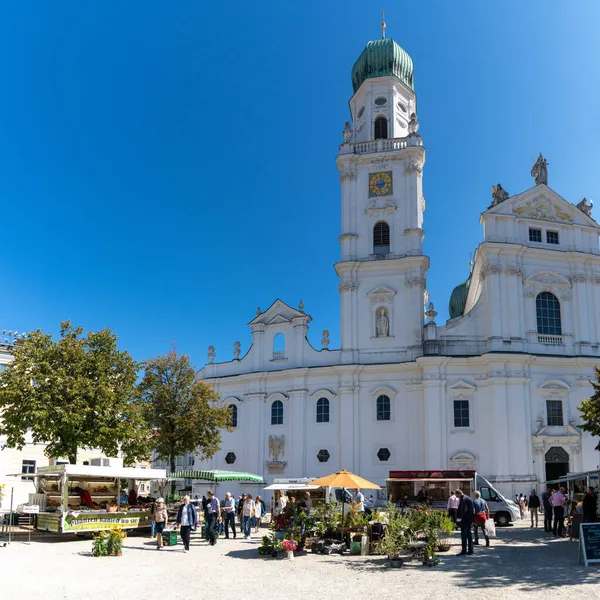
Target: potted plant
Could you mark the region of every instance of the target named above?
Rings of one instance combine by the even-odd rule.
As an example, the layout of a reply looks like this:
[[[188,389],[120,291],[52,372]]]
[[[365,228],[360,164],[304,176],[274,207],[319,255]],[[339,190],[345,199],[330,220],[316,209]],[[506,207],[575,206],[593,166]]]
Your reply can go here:
[[[123,541],[127,536],[126,532],[121,528],[117,526],[113,526],[108,532],[107,537],[107,544],[108,554],[114,556],[121,556],[122,552],[123,545]]]
[[[108,556],[107,537],[107,532],[99,532],[98,534],[94,535],[93,539],[92,554],[95,557]]]
[[[281,542],[281,546],[282,550],[286,552],[288,560],[292,560],[294,557],[294,552],[297,548],[297,542],[292,539],[286,539]]]
[[[403,565],[403,560],[401,556],[406,549],[407,545],[410,541],[410,530],[408,517],[401,512],[394,504],[389,503],[387,514],[387,525],[385,534],[375,547],[376,552],[379,554],[387,555],[390,562],[390,567],[399,567]]]

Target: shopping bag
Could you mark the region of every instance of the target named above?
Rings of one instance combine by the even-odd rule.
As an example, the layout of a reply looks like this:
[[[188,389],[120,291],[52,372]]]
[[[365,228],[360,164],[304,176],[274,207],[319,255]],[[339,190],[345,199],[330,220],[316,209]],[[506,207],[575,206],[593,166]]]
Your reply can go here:
[[[495,537],[496,535],[496,529],[495,524],[493,519],[488,519],[485,524],[485,528],[487,533],[489,537]]]

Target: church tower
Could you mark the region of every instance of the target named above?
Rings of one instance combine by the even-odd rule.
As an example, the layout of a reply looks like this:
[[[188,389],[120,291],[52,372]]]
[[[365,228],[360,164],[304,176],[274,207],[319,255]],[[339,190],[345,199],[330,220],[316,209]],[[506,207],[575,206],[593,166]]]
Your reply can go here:
[[[422,190],[422,170],[426,156],[418,129],[412,58],[392,39],[385,39],[385,24],[382,24],[382,39],[368,43],[352,69],[353,95],[349,102],[352,122],[347,122],[343,134],[344,138],[337,161],[342,190],[341,260],[334,266],[340,279],[342,356],[345,363],[410,361],[421,355],[426,275],[429,263],[422,250],[423,236],[422,222],[425,205]]]

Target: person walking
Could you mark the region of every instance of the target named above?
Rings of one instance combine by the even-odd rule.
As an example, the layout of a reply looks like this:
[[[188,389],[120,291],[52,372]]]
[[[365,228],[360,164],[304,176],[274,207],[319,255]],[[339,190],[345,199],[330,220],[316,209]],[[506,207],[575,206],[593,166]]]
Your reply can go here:
[[[542,493],[541,497],[542,505],[544,516],[544,531],[548,532],[552,532],[552,520],[553,512],[552,505],[550,501],[552,491],[550,487],[547,487],[546,491]]]
[[[521,492],[518,497],[518,503],[520,512],[520,516],[521,520],[524,519],[525,513],[525,509],[524,496]]]
[[[225,538],[229,540],[229,527],[231,527],[233,539],[236,539],[235,514],[235,501],[230,492],[226,492],[223,508],[224,516]]]
[[[474,518],[474,538],[475,536],[474,544],[479,545],[478,529],[481,528],[487,546],[490,545],[489,537],[485,526],[486,522],[489,517],[489,508],[486,502],[482,499],[479,491],[475,491],[473,502]]]
[[[598,500],[595,492],[595,488],[590,486],[584,498],[582,503],[583,517],[583,521],[587,523],[591,523],[596,522],[597,518],[597,504]]]
[[[459,501],[458,497],[456,496],[454,491],[451,491],[450,497],[449,497],[447,505],[448,515],[452,520],[454,524],[456,524],[457,512]]]
[[[566,505],[566,499],[564,493],[565,489],[561,487],[557,492],[553,493],[550,499],[553,509],[554,519],[553,530],[553,535],[556,536],[562,537],[564,526],[564,513]]]
[[[164,499],[161,497],[156,500],[154,507],[152,521],[154,527],[154,531],[157,541],[157,550],[162,550],[163,543],[162,542],[162,534],[168,522],[168,516],[166,507],[164,503]]]
[[[457,522],[460,526],[461,530],[461,540],[462,550],[459,555],[473,555],[473,540],[472,529],[474,518],[474,513],[473,502],[471,498],[463,493],[461,490],[456,490],[456,495],[459,499],[459,505],[457,511]]]
[[[246,500],[246,494],[241,494],[241,495],[238,500],[237,512],[240,529],[240,533],[243,534],[243,507]]]
[[[208,540],[211,546],[215,545],[217,541],[217,525],[220,519],[221,512],[220,503],[212,491],[207,491],[208,500],[207,513],[208,511],[207,530]]]
[[[251,534],[251,520],[255,513],[255,503],[252,498],[252,494],[247,494],[246,499],[243,506],[243,525],[244,539],[248,539]]]
[[[537,494],[535,489],[533,489],[529,497],[528,502],[528,506],[530,514],[531,520],[531,528],[535,527],[534,526],[534,520],[536,529],[538,526],[538,514],[541,504],[539,496]]]
[[[259,529],[261,525],[262,516],[264,515],[263,511],[264,505],[260,496],[257,496],[255,502],[255,514],[253,519],[254,521],[254,533],[259,533]]]
[[[183,501],[179,508],[176,520],[177,525],[180,529],[181,536],[184,546],[184,552],[188,552],[190,548],[191,531],[196,531],[197,515],[195,507],[190,502],[190,498],[187,494],[183,499]]]

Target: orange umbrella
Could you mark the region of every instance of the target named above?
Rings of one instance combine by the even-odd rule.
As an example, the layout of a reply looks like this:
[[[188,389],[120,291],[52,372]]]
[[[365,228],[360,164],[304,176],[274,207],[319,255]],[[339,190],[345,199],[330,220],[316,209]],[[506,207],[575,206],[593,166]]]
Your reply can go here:
[[[310,482],[310,485],[314,485],[322,487],[336,487],[347,488],[370,489],[381,489],[380,486],[365,479],[347,470],[341,470],[331,475],[314,480]]]
[[[315,485],[323,487],[339,487],[343,488],[344,492],[342,496],[342,525],[344,521],[345,495],[345,488],[381,489],[380,486],[365,479],[346,470],[342,470],[325,477],[320,478],[310,482],[311,485]]]

